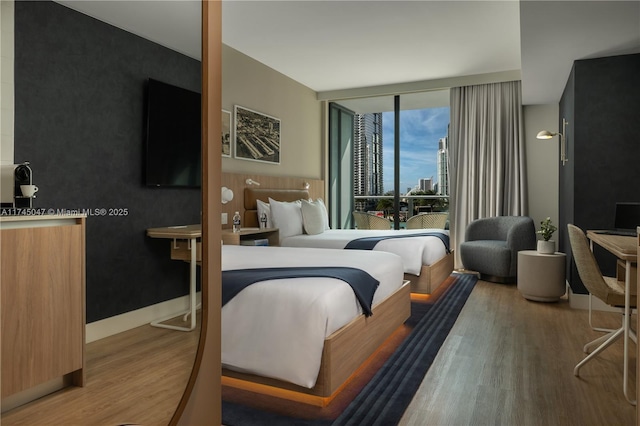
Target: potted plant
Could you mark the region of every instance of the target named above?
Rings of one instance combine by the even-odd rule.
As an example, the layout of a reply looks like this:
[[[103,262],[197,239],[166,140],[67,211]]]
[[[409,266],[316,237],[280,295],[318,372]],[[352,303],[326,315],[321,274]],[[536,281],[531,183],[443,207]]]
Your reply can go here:
[[[536,232],[542,236],[543,240],[539,240],[537,243],[537,251],[542,254],[553,254],[555,251],[555,241],[551,240],[552,235],[558,228],[552,224],[550,217],[548,217],[541,222],[541,228]]]

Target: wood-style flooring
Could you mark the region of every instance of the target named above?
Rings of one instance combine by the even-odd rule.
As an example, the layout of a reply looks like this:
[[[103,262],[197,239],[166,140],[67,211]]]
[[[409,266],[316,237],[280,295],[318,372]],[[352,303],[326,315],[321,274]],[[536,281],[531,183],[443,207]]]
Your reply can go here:
[[[86,386],[67,388],[2,414],[0,421],[1,426],[25,425],[30,426],[108,426],[131,424],[148,426],[168,424],[184,392],[194,361],[199,338],[199,328],[190,332],[177,331],[145,325],[86,345]]]
[[[582,351],[584,344],[603,334],[591,330],[588,321],[588,311],[571,309],[568,300],[563,298],[557,303],[545,303],[528,301],[521,296],[515,285],[497,284],[479,281],[400,423],[405,426],[450,425],[545,425],[571,426],[635,425],[635,407],[626,401],[622,389],[623,363],[623,343],[621,339],[581,368],[580,377],[573,376],[573,368],[585,355]],[[618,313],[599,313],[594,316],[594,325],[616,328],[620,325],[621,317]],[[635,399],[636,345],[630,343],[630,396]]]
[[[405,426],[450,425],[553,425],[570,426],[635,425],[635,407],[626,402],[622,392],[622,341],[617,342],[584,367],[579,378],[573,375],[573,367],[583,356],[583,344],[601,335],[589,328],[587,311],[571,309],[566,298],[557,303],[530,302],[522,297],[515,286],[479,281],[400,423]],[[114,425],[133,423],[149,426],[167,425],[182,393],[193,361],[198,332],[185,333],[146,326],[87,345],[87,387],[70,388],[1,415],[2,426],[17,425]],[[598,325],[616,327],[621,317],[614,313],[597,313],[594,318]],[[635,344],[631,344],[630,391],[635,398]]]

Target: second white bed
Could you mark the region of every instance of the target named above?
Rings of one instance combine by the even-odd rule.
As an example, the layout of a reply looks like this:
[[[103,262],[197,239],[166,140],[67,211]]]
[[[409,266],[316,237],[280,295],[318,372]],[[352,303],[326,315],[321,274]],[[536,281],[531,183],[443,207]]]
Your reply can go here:
[[[440,238],[432,236],[413,236],[406,238],[392,238],[382,240],[374,247],[373,251],[389,252],[399,255],[402,259],[405,273],[420,276],[422,265],[431,265],[447,255],[446,247]],[[343,249],[350,241],[361,238],[369,237],[403,235],[411,235],[427,233],[439,233],[449,236],[448,230],[436,229],[404,230],[360,230],[341,229],[337,230],[328,230],[316,235],[303,234],[291,236],[281,239],[280,245],[288,247],[303,247]]]

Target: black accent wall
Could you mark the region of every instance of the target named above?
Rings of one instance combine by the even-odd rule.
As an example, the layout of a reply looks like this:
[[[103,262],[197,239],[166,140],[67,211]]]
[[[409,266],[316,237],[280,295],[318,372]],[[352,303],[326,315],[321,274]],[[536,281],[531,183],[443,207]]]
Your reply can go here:
[[[573,292],[587,294],[586,290],[579,278],[572,256],[566,225],[572,223],[584,230],[613,228],[615,202],[620,201],[640,201],[640,54],[633,54],[602,58],[575,61],[560,103],[559,130],[564,116],[570,122],[567,128],[568,162],[564,167],[560,165],[560,227],[559,250],[568,254],[567,276]],[[604,275],[615,276],[615,257],[596,245],[594,252]]]
[[[34,183],[40,187],[33,207],[60,209],[107,209],[107,215],[92,215],[87,218],[86,251],[86,315],[88,323],[188,294],[188,264],[169,259],[170,240],[157,240],[146,237],[146,228],[196,223],[200,222],[201,202],[200,189],[174,189],[145,187],[143,180],[144,127],[144,98],[145,82],[149,77],[195,91],[200,92],[201,70],[200,62],[53,2],[16,1],[15,6],[15,162],[31,161]]]

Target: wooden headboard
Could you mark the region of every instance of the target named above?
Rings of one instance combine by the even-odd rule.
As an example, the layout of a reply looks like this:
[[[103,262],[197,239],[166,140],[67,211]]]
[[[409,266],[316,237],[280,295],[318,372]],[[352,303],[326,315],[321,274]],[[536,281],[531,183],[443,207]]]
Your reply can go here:
[[[232,190],[235,195],[231,201],[222,205],[222,213],[227,215],[227,223],[221,226],[225,229],[231,228],[231,219],[235,211],[239,211],[243,218],[242,227],[258,227],[255,198],[268,202],[268,197],[282,201],[292,201],[303,198],[312,199],[322,198],[326,200],[325,193],[325,185],[322,179],[299,177],[277,176],[268,176],[252,174],[239,174],[222,172],[222,185]],[[257,191],[253,194],[260,194],[253,197],[253,201],[245,201],[245,190]],[[259,182],[260,185],[246,183],[247,178]],[[284,195],[280,191],[288,192],[293,191],[291,195]],[[246,210],[254,210],[247,214]],[[309,189],[302,189],[307,185]]]
[[[257,227],[259,224],[257,213],[257,200],[260,200],[268,204],[270,198],[279,201],[283,201],[290,202],[302,199],[308,200],[310,198],[308,189],[269,189],[245,188],[244,193],[244,226],[249,227]]]

